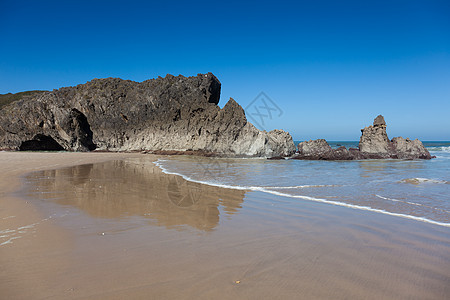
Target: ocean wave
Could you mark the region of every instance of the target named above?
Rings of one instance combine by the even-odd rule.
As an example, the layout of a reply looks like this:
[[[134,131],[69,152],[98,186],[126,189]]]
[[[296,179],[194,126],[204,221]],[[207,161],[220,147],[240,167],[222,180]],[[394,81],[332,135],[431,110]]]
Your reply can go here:
[[[443,211],[444,212],[449,213],[449,211],[443,209],[437,208],[423,204],[407,201],[405,201],[397,199],[386,197],[381,196],[376,194],[375,196],[381,199],[390,201],[395,202],[399,202],[412,205],[426,207],[435,210]]]
[[[406,201],[405,201],[397,199],[385,197],[378,195],[374,195],[377,197],[381,199],[390,201],[395,202],[399,202],[413,205],[418,206],[423,206],[425,205],[417,203]]]
[[[409,179],[404,179],[399,182],[403,183],[407,183],[417,185],[424,183],[444,184],[449,184],[450,182],[443,180],[432,179],[424,178],[407,178]]]
[[[316,202],[350,208],[353,209],[368,211],[414,220],[445,227],[450,227],[450,223],[441,222],[421,217],[406,214],[390,212],[385,210],[373,208],[368,206],[364,206],[346,203],[338,201],[329,200],[307,196],[299,195],[293,195],[281,192],[275,191],[269,187],[255,186],[236,186],[217,183],[205,181],[197,180],[191,178],[183,174],[175,172],[171,172],[162,166],[162,162],[167,160],[159,159],[153,163],[161,169],[163,173],[167,174],[180,176],[186,180],[189,181],[216,187],[226,188],[240,190],[254,191],[261,192],[278,196],[293,198]]]
[[[339,187],[343,185],[299,185],[297,186],[262,186],[262,188],[273,189],[298,189],[311,188],[330,187]]]
[[[434,146],[432,147],[431,147],[426,148],[430,151],[440,151],[450,153],[450,146]]]
[[[157,161],[153,162],[153,163],[161,169],[163,173],[171,175],[175,175],[179,176],[188,181],[197,183],[204,184],[217,187],[234,189],[245,190],[249,190],[250,188],[251,187],[243,186],[234,186],[223,184],[206,181],[198,180],[196,180],[185,175],[180,173],[174,172],[172,172],[163,167],[161,163],[162,162],[167,161],[163,159],[158,159]]]

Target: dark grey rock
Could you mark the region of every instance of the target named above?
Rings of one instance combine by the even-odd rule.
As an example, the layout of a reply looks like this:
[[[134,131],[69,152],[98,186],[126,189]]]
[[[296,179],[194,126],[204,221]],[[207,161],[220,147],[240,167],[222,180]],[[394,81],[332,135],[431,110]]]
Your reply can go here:
[[[374,119],[373,126],[386,126],[386,124],[383,116],[381,115],[379,115]]]
[[[341,147],[332,150],[332,155],[333,153],[332,160],[350,160],[357,159],[352,154],[345,146],[341,146]]]
[[[423,146],[422,142],[417,139],[411,141],[409,138],[405,139],[401,137],[396,137],[392,139],[392,145],[396,152],[398,158],[401,159],[430,159],[432,158],[428,150]]]
[[[363,153],[369,155],[376,154],[380,158],[388,158],[395,154],[395,152],[389,139],[386,130],[386,126],[368,126],[361,130],[362,134],[360,138],[359,146],[359,150]]]
[[[359,144],[359,150],[364,158],[376,158],[378,159],[383,158],[406,159],[431,159],[431,155],[419,140],[410,141],[408,138],[406,140],[401,137],[397,137],[389,140],[386,130],[386,125],[383,116],[379,115],[374,121],[373,126],[366,127],[362,129],[362,133]]]
[[[95,79],[85,84],[37,94],[4,106],[0,112],[0,148],[17,150],[25,141],[34,141],[37,134],[50,137],[64,149],[70,151],[88,151],[95,150],[112,151],[196,151],[227,156],[259,156],[263,157],[288,156],[295,152],[295,146],[289,133],[279,130],[268,132],[259,130],[249,123],[241,106],[232,99],[221,110],[218,104],[220,97],[221,83],[212,73],[189,77],[168,75],[164,78],[160,77],[139,83],[117,78]]]
[[[372,126],[361,129],[362,133],[359,144],[359,149],[353,148],[347,149],[343,146],[336,149],[332,149],[325,140],[321,139],[312,141],[303,142],[298,145],[298,153],[291,157],[295,159],[320,160],[348,160],[371,159],[432,159],[431,155],[419,140],[412,141],[401,137],[397,137],[389,140],[386,130],[386,124],[383,116],[379,115],[375,119]]]
[[[331,156],[332,149],[326,141],[327,140],[321,139],[317,139],[319,140],[312,140],[301,142],[298,146],[299,156],[301,156],[305,159],[318,160],[329,159]]]
[[[353,155],[343,146],[336,149],[332,149],[327,142],[323,139],[319,139],[317,140],[313,140],[302,142],[298,145],[298,153],[290,158],[296,159],[315,160],[350,160],[354,159]]]

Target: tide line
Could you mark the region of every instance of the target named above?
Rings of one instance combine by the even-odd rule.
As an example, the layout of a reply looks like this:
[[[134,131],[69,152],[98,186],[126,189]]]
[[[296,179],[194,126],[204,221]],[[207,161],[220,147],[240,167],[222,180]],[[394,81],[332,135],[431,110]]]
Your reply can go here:
[[[159,159],[153,163],[161,169],[163,173],[171,175],[175,175],[179,176],[188,181],[207,185],[217,187],[240,190],[244,190],[262,192],[278,196],[285,197],[300,199],[321,203],[329,204],[354,209],[374,212],[392,216],[404,218],[422,222],[445,227],[450,227],[450,223],[441,222],[421,217],[406,214],[391,212],[385,210],[373,208],[368,206],[363,206],[346,203],[342,202],[323,199],[300,195],[292,195],[280,192],[267,189],[267,187],[249,186],[235,186],[205,181],[197,180],[191,178],[185,175],[176,172],[172,172],[168,170],[162,166],[162,162],[167,161],[163,159]]]

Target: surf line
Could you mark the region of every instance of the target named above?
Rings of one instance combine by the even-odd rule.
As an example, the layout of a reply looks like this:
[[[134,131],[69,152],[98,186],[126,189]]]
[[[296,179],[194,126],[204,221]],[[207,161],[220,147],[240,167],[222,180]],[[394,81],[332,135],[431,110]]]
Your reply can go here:
[[[214,183],[206,181],[196,180],[189,177],[183,174],[175,172],[171,172],[162,166],[162,162],[167,161],[164,159],[159,159],[153,163],[160,168],[163,173],[170,175],[174,175],[179,176],[188,181],[207,185],[216,187],[234,189],[238,190],[242,190],[262,192],[279,196],[293,198],[301,199],[309,201],[322,203],[334,205],[354,209],[374,212],[392,216],[404,218],[422,222],[445,227],[450,227],[450,223],[441,222],[421,217],[410,215],[398,213],[391,212],[380,209],[373,208],[368,206],[361,206],[342,202],[323,199],[306,196],[298,195],[292,195],[275,191],[272,191],[266,188],[268,187],[246,186],[236,186]]]

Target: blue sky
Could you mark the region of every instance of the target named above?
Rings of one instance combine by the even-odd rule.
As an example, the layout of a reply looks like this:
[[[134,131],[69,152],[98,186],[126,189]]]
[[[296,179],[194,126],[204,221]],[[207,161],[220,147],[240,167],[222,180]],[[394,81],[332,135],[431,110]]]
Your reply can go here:
[[[213,72],[222,83],[221,107],[231,96],[245,108],[263,91],[283,112],[266,119],[262,129],[280,128],[289,131],[296,140],[323,138],[330,140],[358,140],[361,128],[370,124],[375,116],[383,114],[388,124],[389,137],[399,136],[429,140],[450,140],[450,1],[259,1],[255,3],[238,1],[217,2],[211,1],[14,1],[0,0],[0,93],[15,92],[37,89],[47,90],[86,82],[94,78],[115,77],[140,81],[168,74],[191,76],[198,73]]]

